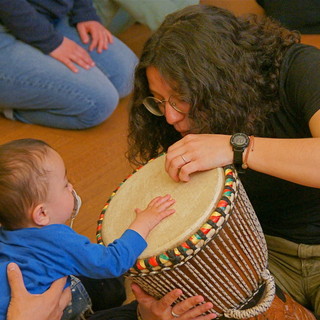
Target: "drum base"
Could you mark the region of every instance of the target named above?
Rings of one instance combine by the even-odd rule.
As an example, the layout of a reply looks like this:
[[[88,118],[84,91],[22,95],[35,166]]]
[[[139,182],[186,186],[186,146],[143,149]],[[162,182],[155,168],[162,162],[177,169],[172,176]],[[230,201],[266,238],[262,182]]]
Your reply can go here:
[[[311,312],[301,305],[295,301],[286,293],[282,293],[285,298],[285,302],[276,295],[273,302],[268,310],[264,313],[258,316],[248,319],[249,320],[276,320],[280,319],[289,320],[316,320],[315,316]]]
[[[280,288],[277,287],[275,297],[269,309],[265,312],[257,316],[244,319],[247,320],[317,320],[313,313],[292,299],[288,294],[283,292]],[[244,309],[251,307],[253,303],[256,304],[261,296],[261,290],[243,310]],[[238,320],[224,317],[219,317],[218,320]]]

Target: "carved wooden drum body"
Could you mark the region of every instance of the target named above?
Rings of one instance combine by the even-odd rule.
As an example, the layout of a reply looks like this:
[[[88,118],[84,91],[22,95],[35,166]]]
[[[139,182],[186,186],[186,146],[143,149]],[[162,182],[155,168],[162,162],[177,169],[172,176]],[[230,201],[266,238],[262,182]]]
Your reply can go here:
[[[161,156],[139,169],[125,180],[111,196],[101,214],[99,219],[97,235],[99,244],[107,244],[120,237],[135,217],[134,208],[145,208],[152,198],[161,195],[170,194],[176,201],[174,207],[177,212],[162,221],[150,234],[147,240],[149,245],[126,275],[141,286],[145,291],[158,299],[175,288],[181,288],[183,292],[181,300],[200,294],[214,305],[211,311],[223,318],[247,319],[263,313],[270,308],[275,295],[274,281],[267,268],[267,249],[265,239],[257,218],[244,189],[232,166],[194,174],[188,183],[176,183],[167,174],[164,169],[165,156]],[[253,299],[260,290],[264,292],[261,299],[256,305],[248,307]]]

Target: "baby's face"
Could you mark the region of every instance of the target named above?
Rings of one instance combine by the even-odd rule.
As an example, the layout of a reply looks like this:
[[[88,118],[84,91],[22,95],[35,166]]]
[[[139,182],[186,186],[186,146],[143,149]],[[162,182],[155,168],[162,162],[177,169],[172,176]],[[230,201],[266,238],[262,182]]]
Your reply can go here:
[[[48,172],[47,176],[48,178],[48,191],[47,198],[45,202],[45,208],[46,212],[49,216],[50,220],[50,224],[64,224],[72,215],[75,203],[74,197],[72,193],[73,187],[68,181],[65,167],[64,163],[62,159],[58,153],[52,149],[50,149],[47,156],[44,164],[45,168]]]

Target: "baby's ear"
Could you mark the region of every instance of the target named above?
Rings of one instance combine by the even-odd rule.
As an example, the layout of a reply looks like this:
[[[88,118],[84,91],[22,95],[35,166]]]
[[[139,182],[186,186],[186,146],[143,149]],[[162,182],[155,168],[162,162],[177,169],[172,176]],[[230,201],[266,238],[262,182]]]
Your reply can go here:
[[[35,224],[39,226],[44,226],[48,225],[50,220],[49,217],[49,216],[44,208],[44,204],[42,203],[38,205],[37,205],[32,212],[32,219]]]

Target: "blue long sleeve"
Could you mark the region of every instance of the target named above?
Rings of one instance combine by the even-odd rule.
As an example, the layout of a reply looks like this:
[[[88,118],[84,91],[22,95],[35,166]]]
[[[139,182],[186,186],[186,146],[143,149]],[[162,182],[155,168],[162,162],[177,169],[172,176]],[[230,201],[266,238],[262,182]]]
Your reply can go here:
[[[70,20],[71,24],[76,24],[80,22],[87,21],[100,21],[100,19],[96,13],[91,0],[76,0],[70,14]]]
[[[136,232],[132,230],[126,230],[122,236],[107,246],[91,243],[87,237],[78,234],[66,225],[50,225],[42,228],[28,228],[10,231],[0,228],[0,281],[1,285],[0,296],[0,319],[4,320],[10,297],[10,291],[6,274],[6,267],[9,262],[16,262],[19,266],[22,272],[25,284],[29,292],[34,293],[41,293],[48,289],[52,282],[55,280],[68,275],[81,275],[97,279],[117,277],[123,274],[131,267],[147,245],[146,241]]]

